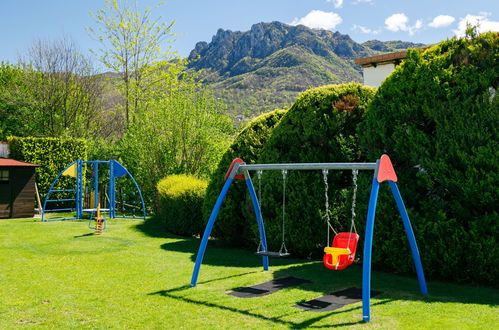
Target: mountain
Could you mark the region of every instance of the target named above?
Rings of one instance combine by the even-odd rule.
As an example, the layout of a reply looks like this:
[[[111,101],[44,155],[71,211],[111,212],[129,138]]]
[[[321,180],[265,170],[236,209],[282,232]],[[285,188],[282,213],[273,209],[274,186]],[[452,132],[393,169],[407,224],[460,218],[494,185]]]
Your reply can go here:
[[[219,29],[210,42],[198,42],[189,55],[189,68],[199,71],[204,83],[213,88],[217,96],[224,100],[228,107],[228,114],[233,116],[241,114],[249,117],[278,108],[286,106],[293,102],[299,92],[317,86],[337,83],[362,82],[361,67],[354,64],[354,59],[383,53],[424,46],[425,45],[399,41],[384,42],[373,40],[360,44],[354,41],[347,35],[332,31],[311,29],[302,25],[293,26],[278,22],[254,24],[249,31],[242,32]]]

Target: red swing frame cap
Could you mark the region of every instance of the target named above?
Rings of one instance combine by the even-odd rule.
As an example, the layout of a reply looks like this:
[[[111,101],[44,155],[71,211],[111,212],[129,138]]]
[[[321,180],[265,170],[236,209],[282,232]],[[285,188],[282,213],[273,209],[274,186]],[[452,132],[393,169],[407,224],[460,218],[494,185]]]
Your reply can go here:
[[[236,163],[244,163],[243,159],[237,158],[233,160],[224,178],[224,181],[226,181],[229,177],[232,171],[232,170]],[[245,178],[243,174],[238,174],[234,176],[234,180],[245,180]]]
[[[380,183],[387,180],[395,182],[397,182],[398,179],[391,161],[388,155],[384,154],[383,154],[380,159],[377,176],[377,181]]]

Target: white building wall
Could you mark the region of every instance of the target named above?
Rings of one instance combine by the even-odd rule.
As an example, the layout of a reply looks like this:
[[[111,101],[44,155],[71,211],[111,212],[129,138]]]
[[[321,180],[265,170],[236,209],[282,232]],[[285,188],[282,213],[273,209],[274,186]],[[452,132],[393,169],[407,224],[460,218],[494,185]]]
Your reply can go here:
[[[390,73],[394,71],[395,67],[394,63],[388,63],[384,64],[378,64],[376,67],[372,66],[367,67],[363,67],[364,85],[372,87],[379,87],[384,80]]]
[[[5,142],[0,142],[0,158],[8,158],[9,156],[9,145]]]

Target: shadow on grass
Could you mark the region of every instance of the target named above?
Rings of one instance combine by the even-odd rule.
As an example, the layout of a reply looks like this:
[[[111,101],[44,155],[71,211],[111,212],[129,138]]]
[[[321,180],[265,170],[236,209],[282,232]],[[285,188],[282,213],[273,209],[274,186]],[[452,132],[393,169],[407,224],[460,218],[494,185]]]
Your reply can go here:
[[[393,275],[380,272],[373,272],[372,288],[384,292],[371,301],[371,307],[405,301],[419,301],[429,305],[421,308],[421,316],[434,303],[452,303],[475,304],[497,306],[499,295],[499,291],[491,289],[466,287],[441,283],[430,283],[429,290],[431,295],[427,297],[420,294],[418,284],[416,279]],[[286,316],[304,312],[298,309],[294,312],[285,315],[269,316],[258,312],[247,310],[254,307],[259,298],[251,299],[247,309],[230,306],[224,304],[184,296],[192,290],[197,290],[187,285],[179,287],[150,293],[150,295],[159,295],[183,302],[238,314],[272,322],[277,326],[282,325],[295,329],[308,328],[325,328],[357,325],[363,323],[361,320],[354,322],[349,322],[337,324],[319,325],[313,325],[326,318],[348,312],[359,311],[359,318],[361,318],[361,303],[346,306],[338,310],[325,312],[306,312],[311,317],[301,322],[284,320]],[[334,272],[326,269],[318,262],[278,270],[273,273],[274,278],[286,276],[293,276],[312,280],[314,282],[300,285],[301,290],[317,292],[317,298],[343,288],[354,287],[361,287],[361,267],[355,265],[340,272]],[[216,281],[222,281],[234,277],[247,275],[253,272],[249,272],[236,275],[202,281],[198,284],[204,284]],[[307,300],[303,299],[295,301],[296,305]]]
[[[283,319],[284,317],[296,314],[300,314],[304,312],[296,308],[296,312],[290,313],[283,315],[271,317],[248,310],[227,306],[212,302],[196,300],[178,295],[173,293],[181,292],[190,289],[190,286],[182,286],[180,287],[151,293],[148,295],[158,295],[169,298],[188,303],[230,312],[252,317],[271,322],[277,325],[284,325],[294,329],[311,328],[325,328],[345,326],[360,324],[362,321],[353,322],[321,326],[313,326],[314,323],[333,315],[337,315],[343,313],[347,313],[356,310],[360,310],[362,306],[351,306],[353,307],[322,313],[309,313],[312,317],[302,322],[287,321]],[[371,304],[374,306],[385,304],[392,301],[389,299]],[[212,280],[200,283],[201,285],[210,282]]]

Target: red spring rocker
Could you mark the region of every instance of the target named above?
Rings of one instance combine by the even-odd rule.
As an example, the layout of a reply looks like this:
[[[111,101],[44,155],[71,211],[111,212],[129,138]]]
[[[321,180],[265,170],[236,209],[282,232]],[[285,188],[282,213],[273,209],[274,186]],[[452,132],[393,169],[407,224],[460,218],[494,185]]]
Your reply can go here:
[[[355,233],[349,232],[339,232],[334,238],[331,247],[325,247],[324,250],[325,254],[323,258],[323,262],[326,267],[333,270],[341,270],[345,268],[353,263],[355,259],[357,244],[359,239],[359,235]]]

